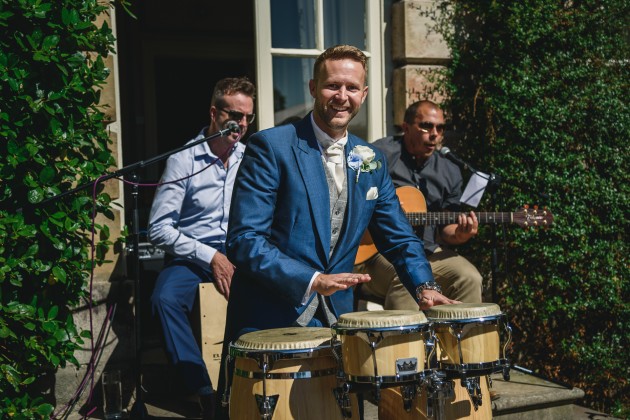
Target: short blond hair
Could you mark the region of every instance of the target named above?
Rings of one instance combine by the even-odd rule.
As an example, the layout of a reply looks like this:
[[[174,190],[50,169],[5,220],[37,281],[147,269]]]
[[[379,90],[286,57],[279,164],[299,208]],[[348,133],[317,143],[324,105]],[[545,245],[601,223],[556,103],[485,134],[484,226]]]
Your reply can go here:
[[[313,79],[318,79],[323,63],[327,60],[333,60],[350,59],[360,63],[367,74],[367,57],[361,50],[356,47],[349,45],[336,45],[327,49],[319,55],[314,64],[313,71]]]

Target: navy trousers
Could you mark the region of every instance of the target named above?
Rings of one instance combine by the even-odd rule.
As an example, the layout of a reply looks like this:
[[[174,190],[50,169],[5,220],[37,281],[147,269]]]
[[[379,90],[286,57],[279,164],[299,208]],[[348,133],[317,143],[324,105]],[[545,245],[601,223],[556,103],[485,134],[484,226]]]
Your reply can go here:
[[[185,383],[191,390],[199,395],[210,395],[213,391],[212,384],[199,347],[195,339],[189,318],[198,292],[198,285],[203,282],[210,282],[214,280],[209,266],[205,269],[194,263],[183,259],[172,259],[159,274],[151,299],[154,314],[158,314],[162,327],[166,352],[170,360],[181,375]]]

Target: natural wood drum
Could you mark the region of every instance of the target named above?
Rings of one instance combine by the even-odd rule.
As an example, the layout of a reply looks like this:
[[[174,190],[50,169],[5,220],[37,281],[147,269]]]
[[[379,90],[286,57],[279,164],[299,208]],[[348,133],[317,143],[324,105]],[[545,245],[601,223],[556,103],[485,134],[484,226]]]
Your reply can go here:
[[[220,365],[227,309],[227,299],[219,292],[214,283],[201,283],[199,287],[198,300],[195,306],[193,319],[194,331],[199,332],[197,338],[202,352],[202,356],[208,371],[212,384],[217,385],[220,372]]]
[[[362,383],[371,383],[394,384],[399,382],[418,379],[424,370],[425,362],[425,335],[428,331],[429,325],[425,315],[419,311],[385,310],[381,311],[366,311],[343,314],[332,328],[341,338],[341,348],[344,374],[349,382]]]
[[[337,373],[340,367],[333,354],[333,347],[340,344],[331,343],[331,330],[327,328],[314,328],[293,327],[258,331],[245,334],[230,345],[230,355],[235,358],[235,369],[231,386],[230,405],[230,420],[250,420],[262,417],[261,411],[264,407],[266,398],[271,414],[270,419],[344,419],[343,413],[337,401],[335,392],[338,388]],[[349,408],[350,418],[358,419],[358,407],[356,396],[346,393],[345,396],[350,399]]]
[[[438,364],[449,369],[457,366],[464,366],[467,373],[473,375],[477,372],[491,371],[500,365],[500,350],[499,321],[503,316],[498,305],[490,303],[472,304],[464,304],[442,305],[435,306],[425,311],[427,317],[432,323],[434,333],[437,339],[436,346]]]
[[[462,386],[460,380],[454,380],[454,395],[444,401],[443,411],[443,415],[436,418],[443,418],[448,420],[457,419],[483,420],[492,418],[492,410],[487,377],[481,378],[480,384],[482,399],[482,404],[476,410],[471,400],[465,387]],[[378,408],[378,418],[384,420],[388,419],[401,420],[426,420],[437,417],[435,412],[431,418],[427,412],[427,395],[424,387],[422,393],[416,396],[412,401],[412,407],[410,411],[406,411],[404,408],[400,387],[394,387],[382,390],[381,397]]]

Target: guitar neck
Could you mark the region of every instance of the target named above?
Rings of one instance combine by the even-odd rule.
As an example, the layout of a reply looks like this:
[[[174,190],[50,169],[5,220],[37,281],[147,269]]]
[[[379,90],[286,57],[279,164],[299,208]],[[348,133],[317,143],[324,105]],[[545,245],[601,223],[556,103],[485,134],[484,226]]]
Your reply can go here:
[[[455,212],[426,212],[422,213],[418,212],[407,212],[406,215],[412,226],[426,226],[445,225],[457,223],[458,217],[461,213]],[[475,214],[480,224],[506,224],[513,223],[513,213],[509,212],[480,212]]]

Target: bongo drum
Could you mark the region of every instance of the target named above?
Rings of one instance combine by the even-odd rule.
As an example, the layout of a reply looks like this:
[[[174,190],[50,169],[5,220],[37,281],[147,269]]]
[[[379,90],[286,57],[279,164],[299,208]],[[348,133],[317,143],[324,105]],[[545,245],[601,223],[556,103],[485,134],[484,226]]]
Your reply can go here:
[[[403,382],[417,381],[423,378],[425,363],[425,340],[430,327],[425,315],[419,311],[391,310],[366,311],[343,314],[332,327],[336,335],[340,335],[343,370],[345,378],[349,383],[360,384],[375,384],[378,389],[382,386],[399,385]]]
[[[494,372],[499,371],[509,365],[505,356],[507,346],[511,340],[511,329],[505,319],[498,305],[491,303],[467,304],[468,303],[457,304],[437,305],[425,311],[427,318],[431,321],[436,343],[437,362],[440,369],[446,372],[449,377],[466,377],[487,375]],[[503,358],[500,357],[500,326],[501,324],[509,335],[503,349]]]
[[[331,341],[332,335],[329,328],[292,327],[257,331],[245,334],[230,345],[229,355],[235,361],[230,396],[230,416],[231,420],[272,419],[331,419],[358,418],[358,407],[356,396],[341,392],[337,376],[340,366],[333,352],[333,348],[340,345]]]

